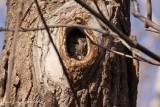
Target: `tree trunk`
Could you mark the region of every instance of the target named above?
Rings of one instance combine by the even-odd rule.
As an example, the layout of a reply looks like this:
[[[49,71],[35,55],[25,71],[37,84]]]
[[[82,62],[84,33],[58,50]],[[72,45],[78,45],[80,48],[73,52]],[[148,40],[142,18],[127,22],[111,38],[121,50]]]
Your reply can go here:
[[[70,89],[70,86],[56,53],[49,39],[45,30],[34,31],[30,32],[20,32],[18,38],[16,49],[12,82],[11,102],[12,106],[43,107],[75,107],[79,105],[82,107],[136,107],[138,76],[138,72],[136,68],[137,67],[133,60],[112,53],[94,45],[87,37],[88,36],[95,42],[102,45],[107,48],[129,54],[131,54],[122,44],[110,35],[103,35],[97,32],[84,29],[59,27],[60,28],[52,28],[51,32],[54,42],[57,47],[71,81],[71,85],[74,87],[74,91]],[[100,21],[82,7],[72,0],[39,0],[42,12],[46,20],[48,25],[59,24],[81,24],[102,29],[100,25]],[[130,35],[130,0],[106,0],[105,1],[100,0],[99,5],[107,19],[127,35]],[[0,105],[5,105],[6,91],[8,64],[10,60],[10,51],[14,32],[6,32],[2,55],[1,54],[0,69]],[[21,27],[26,28],[37,28],[43,25],[37,11],[37,8],[35,4],[31,5],[34,0],[23,0],[24,4],[22,16],[24,16],[29,7],[30,9],[25,18],[21,24]],[[6,24],[6,28],[14,28],[15,24],[17,8],[17,0],[8,0],[7,5],[8,6]],[[91,0],[85,0],[86,3],[95,9],[95,6]],[[77,95],[73,95],[75,91]]]

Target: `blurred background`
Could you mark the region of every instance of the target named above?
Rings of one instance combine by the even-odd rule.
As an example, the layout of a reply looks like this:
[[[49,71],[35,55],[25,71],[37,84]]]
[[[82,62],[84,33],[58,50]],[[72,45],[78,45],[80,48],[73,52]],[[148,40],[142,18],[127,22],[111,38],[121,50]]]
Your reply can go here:
[[[143,64],[141,61],[140,66],[140,79],[138,88],[138,92],[137,107],[160,107],[160,105],[156,105],[160,102],[160,100],[156,100],[159,98],[158,93],[160,93],[160,67],[148,64],[143,62]],[[160,55],[160,34],[152,33],[144,30],[144,25],[142,22],[135,18],[131,14],[131,23],[132,27],[131,34],[136,35],[139,43],[151,50],[153,52],[157,53],[157,55]],[[159,12],[160,8],[160,0],[152,0],[153,8],[153,21],[160,25],[160,16]],[[5,26],[6,8],[6,0],[0,0],[0,27],[4,27]],[[146,16],[146,0],[139,0],[139,5],[142,15]],[[0,32],[0,54],[1,54],[3,43],[4,36],[4,32]],[[131,11],[133,10],[133,6],[131,4]],[[144,56],[146,56],[141,53],[140,54]]]

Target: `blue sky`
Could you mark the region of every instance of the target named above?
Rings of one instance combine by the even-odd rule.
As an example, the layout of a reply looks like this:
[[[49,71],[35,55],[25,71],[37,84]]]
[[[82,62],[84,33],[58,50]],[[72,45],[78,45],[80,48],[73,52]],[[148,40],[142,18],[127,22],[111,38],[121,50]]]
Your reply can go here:
[[[0,18],[0,27],[4,26],[3,27],[5,26],[5,21],[6,11],[6,7],[4,6],[5,4],[4,0],[0,0],[0,15],[1,13]],[[1,54],[2,47],[4,36],[4,32],[0,32],[0,52]]]
[[[151,101],[152,101],[156,94],[155,89],[155,85],[156,75],[158,71],[158,67],[156,66],[151,65],[146,63],[141,63],[140,66],[140,79],[138,91],[138,107],[147,107]],[[156,53],[160,55],[160,36],[157,34],[152,33],[148,32],[143,29],[144,25],[142,22],[137,19],[135,19],[131,14],[131,19],[132,29],[131,34],[133,34],[137,36],[138,40],[138,42],[142,44],[144,46]],[[4,27],[5,23],[6,9],[4,0],[0,0],[0,14],[1,12],[0,19],[0,27]],[[153,3],[153,18],[158,24],[160,20],[160,19],[157,18],[160,18],[159,9],[160,1],[156,0]],[[3,40],[4,36],[3,38],[4,33],[2,32],[0,32],[0,53],[2,49]],[[144,16],[145,11],[145,7],[142,4],[143,1],[138,0],[140,1],[141,12]]]

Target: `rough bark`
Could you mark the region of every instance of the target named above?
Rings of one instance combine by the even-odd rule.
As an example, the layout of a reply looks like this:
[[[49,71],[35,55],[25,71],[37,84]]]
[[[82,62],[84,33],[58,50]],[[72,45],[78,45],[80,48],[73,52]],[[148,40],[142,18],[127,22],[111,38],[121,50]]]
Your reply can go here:
[[[137,70],[133,61],[121,56],[116,55],[94,45],[87,39],[86,34],[94,41],[108,48],[129,54],[129,53],[123,45],[112,37],[108,35],[103,35],[94,31],[85,30],[81,30],[77,28],[55,28],[51,30],[52,36],[70,76],[73,82],[72,84],[77,95],[81,107],[132,107],[136,106],[137,89],[138,79]],[[46,31],[42,31],[28,32],[20,33],[17,43],[16,52],[16,56],[14,61],[13,80],[11,97],[13,106],[18,106],[37,107],[41,106],[52,107],[74,107],[78,106],[68,84],[69,84],[64,74],[56,53],[48,38]],[[72,24],[76,23],[101,28],[99,20],[75,2],[72,0],[41,0],[40,3],[41,8],[46,20],[49,25],[56,24]],[[130,35],[130,0],[108,0],[104,1],[100,0],[100,6],[108,20],[125,33],[125,34]],[[12,44],[13,32],[6,32],[2,55],[0,65],[0,96],[1,104],[5,106],[5,96],[7,72],[10,53],[10,48]],[[28,28],[37,27],[43,25],[38,14],[35,4],[32,5],[26,17],[22,23],[21,27]],[[6,24],[6,28],[14,28],[16,18],[17,0],[8,0],[7,7],[8,5]],[[24,0],[23,16],[33,1],[30,0]],[[95,9],[95,5],[89,0],[85,0],[89,5]]]

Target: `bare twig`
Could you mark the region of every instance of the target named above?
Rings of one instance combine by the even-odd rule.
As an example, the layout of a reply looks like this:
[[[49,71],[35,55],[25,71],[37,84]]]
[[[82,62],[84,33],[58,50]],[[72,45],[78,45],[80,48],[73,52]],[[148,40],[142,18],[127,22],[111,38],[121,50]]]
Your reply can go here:
[[[54,25],[48,25],[49,28],[55,28],[62,27],[75,28],[76,27],[82,29],[87,29],[96,31],[101,33],[108,34],[109,34],[109,32],[105,30],[103,30],[96,28],[84,25],[76,24],[67,25],[65,24],[56,24]],[[23,28],[19,29],[19,32],[25,32],[32,31],[45,30],[45,27],[41,27],[37,28]],[[0,32],[4,31],[8,31],[12,32],[15,30],[12,28],[4,28],[0,27]]]
[[[146,18],[139,13],[133,12],[132,12],[135,18],[136,17],[137,18],[148,25],[154,29],[158,31],[160,31],[160,26],[152,21]]]
[[[64,65],[59,53],[57,47],[55,45],[51,36],[49,27],[48,27],[46,22],[42,13],[39,5],[37,0],[34,0],[37,7],[37,9],[41,18],[42,21],[48,34],[49,39],[51,42],[58,56],[60,62],[62,66],[63,71],[69,84],[71,90],[73,94],[73,98],[74,96],[76,103],[77,101],[78,107],[80,107],[79,101],[76,93],[73,86],[73,82],[70,77],[68,73],[67,72],[66,67]]]
[[[20,26],[26,17],[31,8],[34,3],[33,1],[29,6],[21,19],[21,23]]]
[[[152,4],[151,0],[147,0],[147,18],[152,21]],[[148,26],[145,22],[145,28],[149,28],[149,24]]]
[[[128,48],[126,49],[128,49],[134,54],[133,59],[136,59],[140,61],[146,62],[150,64],[157,65],[159,66],[160,64],[160,62],[154,61],[152,61],[141,56],[136,52],[138,51],[135,51],[135,48],[130,47],[125,41],[118,36],[113,36],[116,38],[120,41],[121,41],[122,44]]]
[[[100,9],[98,5],[98,0],[93,0],[94,4],[95,4],[98,11],[100,15],[101,15],[104,20],[106,19],[104,14],[103,13]],[[101,22],[100,21],[100,25],[103,26],[103,29],[104,27],[107,31],[108,29],[105,24],[104,24]]]
[[[159,67],[160,63],[156,61],[152,61],[141,56],[136,52],[138,51],[135,51],[135,48],[130,47],[126,42],[117,35],[113,35],[115,34],[111,35],[113,36],[117,39],[125,46],[135,55],[133,56],[120,52],[110,49],[96,43],[88,36],[87,37],[93,44],[106,50],[121,56],[127,57],[125,58],[135,59],[139,61],[146,62],[153,65],[158,65]]]
[[[132,2],[134,6],[134,11],[132,12],[133,16],[137,18],[148,25],[149,26],[158,31],[160,31],[160,25],[159,25],[155,23],[149,19],[146,18],[140,14],[140,12],[138,4],[136,0],[132,0]]]
[[[85,8],[95,16],[101,20],[102,22],[108,26],[109,26],[110,29],[116,33],[125,41],[132,47],[133,47],[139,50],[152,58],[160,62],[160,57],[149,50],[138,43],[136,43],[130,40],[127,36],[128,35],[126,35],[121,31],[117,28],[111,23],[106,19],[105,19],[99,14],[89,6],[87,4],[80,0],[74,0],[81,5],[81,6]]]
[[[125,44],[127,43],[125,42],[117,35],[113,32],[111,32],[104,30],[96,28],[95,28],[88,26],[76,24],[68,25],[62,24],[58,24],[56,25],[48,25],[49,29],[50,28],[65,27],[72,28],[76,27],[82,29],[86,29],[93,30],[99,32],[103,34],[107,34],[112,36],[116,38],[122,42],[125,46],[130,46]],[[91,41],[93,44],[100,47],[105,49],[109,51],[119,55],[122,56],[129,58],[138,59],[136,60],[142,61],[144,60],[141,60],[138,58],[128,55],[127,55],[123,53],[108,49],[105,47],[99,45],[95,43],[93,43],[95,41]],[[22,28],[18,31],[23,32],[34,31],[41,30],[45,30],[45,27],[41,27],[37,28]],[[12,29],[0,28],[1,31],[14,31],[14,29]],[[150,64],[159,65],[156,63],[150,63],[149,61],[145,61],[145,62],[149,62]]]
[[[91,39],[88,35],[86,35],[87,37],[91,42],[93,44],[104,49],[108,51],[116,54],[122,56],[132,59],[136,59],[139,60],[139,59],[130,55],[125,54],[111,49],[105,47],[99,44],[98,44]]]
[[[112,50],[109,49],[95,43],[94,42],[94,41],[91,42],[98,46],[109,51],[119,55],[122,56],[124,56],[128,58],[135,59],[139,60],[140,61],[144,61],[138,58],[133,56],[127,55],[123,53]],[[98,5],[97,0],[93,0],[95,4],[97,9],[98,9],[98,11],[103,18],[105,19],[105,17],[101,10],[100,9]],[[122,44],[123,44],[127,47],[129,47],[127,48],[131,51],[133,51],[129,45],[123,40],[117,36],[113,36],[115,37],[122,42]],[[148,61],[150,60],[145,60],[145,62],[147,62],[151,64],[157,65],[157,62],[156,64],[153,62]],[[139,54],[135,53],[135,51],[131,53],[133,53],[136,54],[137,57],[138,55]],[[150,12],[148,12],[149,14],[150,16]],[[150,8],[150,7],[149,6],[149,8]],[[117,38],[117,37],[118,37],[119,38]],[[91,40],[91,39],[90,38],[90,40]],[[144,57],[144,59],[145,59],[145,58]]]
[[[160,31],[153,30],[148,28],[144,29],[147,31],[148,31],[160,34]]]
[[[13,77],[12,79],[13,74],[14,62],[16,47],[17,40],[19,32],[19,27],[21,22],[20,22],[22,11],[22,0],[18,0],[17,16],[16,19],[15,28],[14,32],[15,30],[13,37],[12,45],[10,53],[10,57],[8,71],[7,85],[6,98],[6,105],[7,107],[11,107],[11,100],[10,102],[11,98],[10,100],[11,95],[12,81]]]

